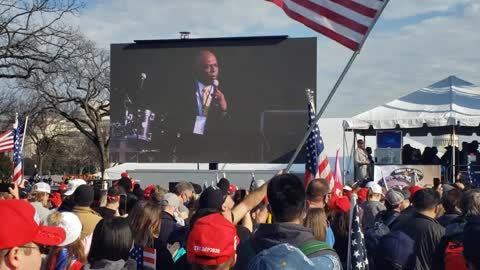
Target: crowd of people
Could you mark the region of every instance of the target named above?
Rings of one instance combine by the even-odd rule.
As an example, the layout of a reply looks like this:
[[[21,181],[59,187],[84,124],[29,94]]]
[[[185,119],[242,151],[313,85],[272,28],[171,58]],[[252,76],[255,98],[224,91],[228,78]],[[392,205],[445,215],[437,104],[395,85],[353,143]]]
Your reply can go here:
[[[438,147],[431,147],[427,146],[423,150],[413,147],[409,144],[405,144],[402,148],[401,157],[401,164],[410,165],[438,165],[442,166],[442,172],[449,178],[453,163],[455,163],[455,174],[457,178],[470,178],[471,182],[477,182],[477,179],[471,179],[476,177],[469,173],[475,173],[480,167],[480,154],[478,141],[474,140],[471,142],[463,142],[461,151],[458,147],[455,147],[455,156],[452,155],[453,150],[453,146],[447,146],[440,157]],[[374,178],[374,167],[376,162],[371,147],[366,147],[363,139],[358,139],[355,157],[355,179],[362,181],[372,181]],[[452,158],[456,160],[453,162]]]
[[[435,165],[441,165],[446,167],[451,166],[452,162],[452,155],[453,147],[447,145],[446,150],[440,158],[438,155],[439,152],[437,147],[425,147],[422,154],[421,149],[415,148],[408,144],[405,144],[402,149],[402,164],[412,164]],[[469,163],[478,164],[480,156],[480,153],[478,149],[479,145],[478,141],[475,140],[471,142],[463,142],[461,151],[455,146],[455,163],[458,165],[468,165]]]
[[[351,269],[480,269],[480,256],[475,247],[480,239],[480,190],[461,184],[442,184],[438,181],[430,188],[417,186],[388,190],[373,182],[368,182],[364,187],[346,184],[338,194],[326,179],[314,179],[305,187],[303,181],[293,174],[280,173],[268,181],[253,180],[249,190],[239,190],[225,178],[208,187],[201,187],[188,182],[178,182],[171,191],[159,186],[140,187],[126,173],[106,191],[95,188],[84,180],[73,179],[54,193],[46,182],[35,183],[28,194],[21,192],[22,188],[14,186],[6,193],[0,193],[0,269],[62,270],[91,269],[281,269],[348,269],[348,264],[360,254],[355,246],[364,244],[367,260]],[[352,237],[351,220],[358,217],[359,232],[365,240],[358,244]]]

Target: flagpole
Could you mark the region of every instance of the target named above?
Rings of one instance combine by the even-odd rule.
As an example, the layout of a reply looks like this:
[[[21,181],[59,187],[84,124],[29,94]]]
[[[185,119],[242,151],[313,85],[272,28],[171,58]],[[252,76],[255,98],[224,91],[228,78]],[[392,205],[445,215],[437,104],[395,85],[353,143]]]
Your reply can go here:
[[[383,174],[383,171],[380,169],[383,182],[385,186],[387,192],[389,190],[388,186]]]
[[[25,136],[27,128],[28,120],[28,115],[27,115],[25,120],[24,131],[22,137],[22,142],[21,146],[20,151],[21,152],[23,153],[23,149],[25,140]]]
[[[358,49],[353,53],[350,59],[337,80],[335,84],[331,90],[327,98],[318,112],[312,124],[307,131],[304,136],[301,142],[298,146],[294,154],[290,160],[286,168],[286,171],[289,172],[289,171],[302,148],[308,138],[309,134],[310,134],[326,109],[337,90],[353,63],[356,58],[359,54],[365,42],[371,31],[374,27],[383,11],[388,4],[389,0],[385,0],[387,1],[376,15],[371,27],[368,30],[364,38],[360,44]]]

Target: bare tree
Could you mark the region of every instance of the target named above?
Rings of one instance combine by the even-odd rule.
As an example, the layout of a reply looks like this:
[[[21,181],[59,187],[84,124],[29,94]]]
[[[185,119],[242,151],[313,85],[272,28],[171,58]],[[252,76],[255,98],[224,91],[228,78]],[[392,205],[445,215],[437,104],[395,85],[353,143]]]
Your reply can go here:
[[[17,100],[15,93],[12,91],[7,91],[3,90],[5,91],[0,91],[0,117],[1,115],[0,122],[0,131],[4,131],[7,127],[13,123],[13,116],[12,112],[14,112],[16,105],[16,98]]]
[[[108,162],[109,127],[110,103],[110,93],[109,89],[110,85],[110,64],[109,53],[105,50],[97,48],[94,43],[86,39],[79,34],[74,41],[77,50],[75,56],[61,61],[61,68],[58,68],[56,73],[48,73],[34,74],[24,85],[37,91],[47,110],[57,113],[72,124],[93,143],[97,150],[100,166],[100,170],[103,174]]]
[[[70,14],[75,13],[83,4],[78,0],[0,0],[0,78],[17,78],[26,79],[31,77],[35,72],[48,73],[55,72],[52,68],[57,66],[51,64],[70,58],[75,52],[75,48],[71,42],[71,35],[76,32],[69,26],[63,23],[63,19]]]
[[[66,122],[58,114],[47,111],[41,111],[31,114],[26,132],[28,137],[35,147],[35,155],[38,166],[38,174],[43,175],[44,162],[47,155],[51,153],[53,149],[60,139],[67,137],[72,133],[64,122]]]

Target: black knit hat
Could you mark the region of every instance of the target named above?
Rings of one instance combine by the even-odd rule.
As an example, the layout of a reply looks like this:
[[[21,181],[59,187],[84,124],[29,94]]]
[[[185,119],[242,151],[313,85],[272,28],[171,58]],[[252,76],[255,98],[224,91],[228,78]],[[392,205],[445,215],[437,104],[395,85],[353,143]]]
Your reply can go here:
[[[228,179],[224,178],[221,178],[218,183],[217,186],[221,189],[226,193],[228,193],[229,187],[230,187],[230,183]]]
[[[203,191],[199,199],[199,208],[202,209],[215,209],[220,210],[221,207],[223,203],[224,203],[227,196],[227,192],[220,188],[211,186],[209,187]]]
[[[86,207],[91,205],[94,199],[94,191],[92,187],[87,185],[80,185],[75,191],[73,195],[75,203],[77,206],[81,206]]]

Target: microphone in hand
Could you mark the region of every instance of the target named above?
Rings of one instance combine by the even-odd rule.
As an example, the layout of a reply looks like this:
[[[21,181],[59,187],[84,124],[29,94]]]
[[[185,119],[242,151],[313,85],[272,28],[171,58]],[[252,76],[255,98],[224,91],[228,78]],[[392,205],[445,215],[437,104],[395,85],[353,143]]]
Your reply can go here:
[[[216,103],[215,102],[216,106],[220,106],[221,110],[224,112],[226,112],[228,107],[226,99],[224,95],[218,87],[219,85],[219,81],[217,80],[213,80],[212,84],[214,89],[214,94],[213,92],[214,97],[217,102]]]

